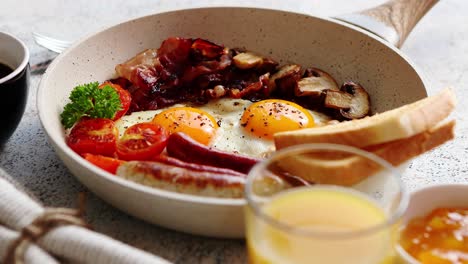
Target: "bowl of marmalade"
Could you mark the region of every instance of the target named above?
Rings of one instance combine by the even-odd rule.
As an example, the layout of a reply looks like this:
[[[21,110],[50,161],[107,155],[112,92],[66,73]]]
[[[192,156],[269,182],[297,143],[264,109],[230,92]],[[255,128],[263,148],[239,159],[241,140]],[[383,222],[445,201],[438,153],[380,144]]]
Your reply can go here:
[[[445,185],[436,185],[423,188],[412,193],[410,200],[409,206],[403,219],[403,227],[400,234],[399,242],[397,246],[397,251],[403,263],[416,264],[464,264],[468,263],[468,184],[447,184]]]

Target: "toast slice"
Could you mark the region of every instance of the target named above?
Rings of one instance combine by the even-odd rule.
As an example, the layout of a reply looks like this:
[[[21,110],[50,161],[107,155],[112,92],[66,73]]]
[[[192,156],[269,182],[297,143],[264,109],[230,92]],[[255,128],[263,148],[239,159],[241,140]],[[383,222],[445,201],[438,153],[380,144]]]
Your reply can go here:
[[[296,176],[300,177],[310,182],[325,184],[331,184],[349,186],[357,183],[378,172],[381,168],[381,166],[364,157],[353,155],[342,157],[329,153],[330,155],[306,155],[290,157],[284,159],[277,165],[281,168]],[[454,131],[455,121],[453,120],[435,126],[423,132],[410,137],[368,147],[366,150],[386,160],[395,166],[399,165],[454,138]]]
[[[455,95],[450,88],[446,88],[436,95],[422,99],[413,103],[379,114],[364,118],[321,127],[297,130],[278,133],[274,135],[276,149],[280,149],[294,145],[308,143],[331,143],[342,144],[361,148],[382,143],[410,137],[427,130],[440,122],[447,117],[454,108],[456,103]]]

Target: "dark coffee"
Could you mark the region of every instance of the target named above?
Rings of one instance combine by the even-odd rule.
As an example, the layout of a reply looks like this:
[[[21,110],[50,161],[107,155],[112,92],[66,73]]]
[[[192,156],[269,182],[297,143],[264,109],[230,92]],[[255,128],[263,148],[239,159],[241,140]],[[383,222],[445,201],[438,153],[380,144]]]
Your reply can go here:
[[[4,64],[0,62],[0,79],[7,76],[8,75],[13,72],[13,69],[9,67],[10,66]]]
[[[28,97],[29,79],[29,53],[27,48],[23,42],[15,37],[4,32],[0,32],[0,101],[0,155],[4,144],[11,136],[17,127],[23,115]],[[13,70],[10,66],[14,66]]]
[[[0,131],[0,148],[16,129],[22,117],[26,105],[28,92],[29,80],[29,66],[27,65],[23,70],[11,78],[4,82],[0,83],[0,98],[2,98],[0,105],[0,124],[1,122]],[[1,73],[6,75],[0,75],[0,79],[12,72],[12,69],[1,63]]]

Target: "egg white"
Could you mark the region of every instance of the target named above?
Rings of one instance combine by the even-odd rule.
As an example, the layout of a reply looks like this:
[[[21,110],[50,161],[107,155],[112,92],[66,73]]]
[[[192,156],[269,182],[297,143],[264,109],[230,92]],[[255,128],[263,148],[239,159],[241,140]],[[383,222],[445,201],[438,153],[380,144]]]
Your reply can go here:
[[[165,108],[156,110],[136,112],[122,117],[116,122],[116,126],[121,137],[126,129],[131,126],[138,123],[149,122],[154,118],[154,116],[167,109],[177,107],[194,107],[202,110],[212,115],[219,125],[216,134],[211,143],[211,146],[224,151],[232,152],[255,157],[265,157],[269,153],[275,150],[274,144],[273,140],[265,139],[257,136],[245,130],[240,124],[242,115],[246,108],[250,106],[252,102],[248,100],[225,98],[214,100],[202,106],[195,106],[188,104],[178,104]],[[315,125],[323,125],[331,119],[328,116],[315,111],[308,110],[314,118]]]

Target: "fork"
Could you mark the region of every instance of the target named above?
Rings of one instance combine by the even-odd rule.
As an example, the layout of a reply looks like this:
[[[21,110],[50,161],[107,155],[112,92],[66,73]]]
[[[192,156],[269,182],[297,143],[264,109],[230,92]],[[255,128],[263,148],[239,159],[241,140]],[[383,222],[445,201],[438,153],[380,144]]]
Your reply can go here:
[[[41,46],[46,48],[57,53],[60,53],[66,49],[70,46],[71,46],[72,42],[68,41],[61,40],[50,37],[36,32],[33,32],[33,37],[36,43]],[[33,65],[31,65],[31,73],[34,74],[40,74],[44,73],[44,72],[50,63],[52,62],[53,58]]]
[[[66,49],[71,46],[72,42],[63,40],[56,39],[36,32],[33,32],[33,37],[35,41],[37,44],[57,53],[60,53]]]

